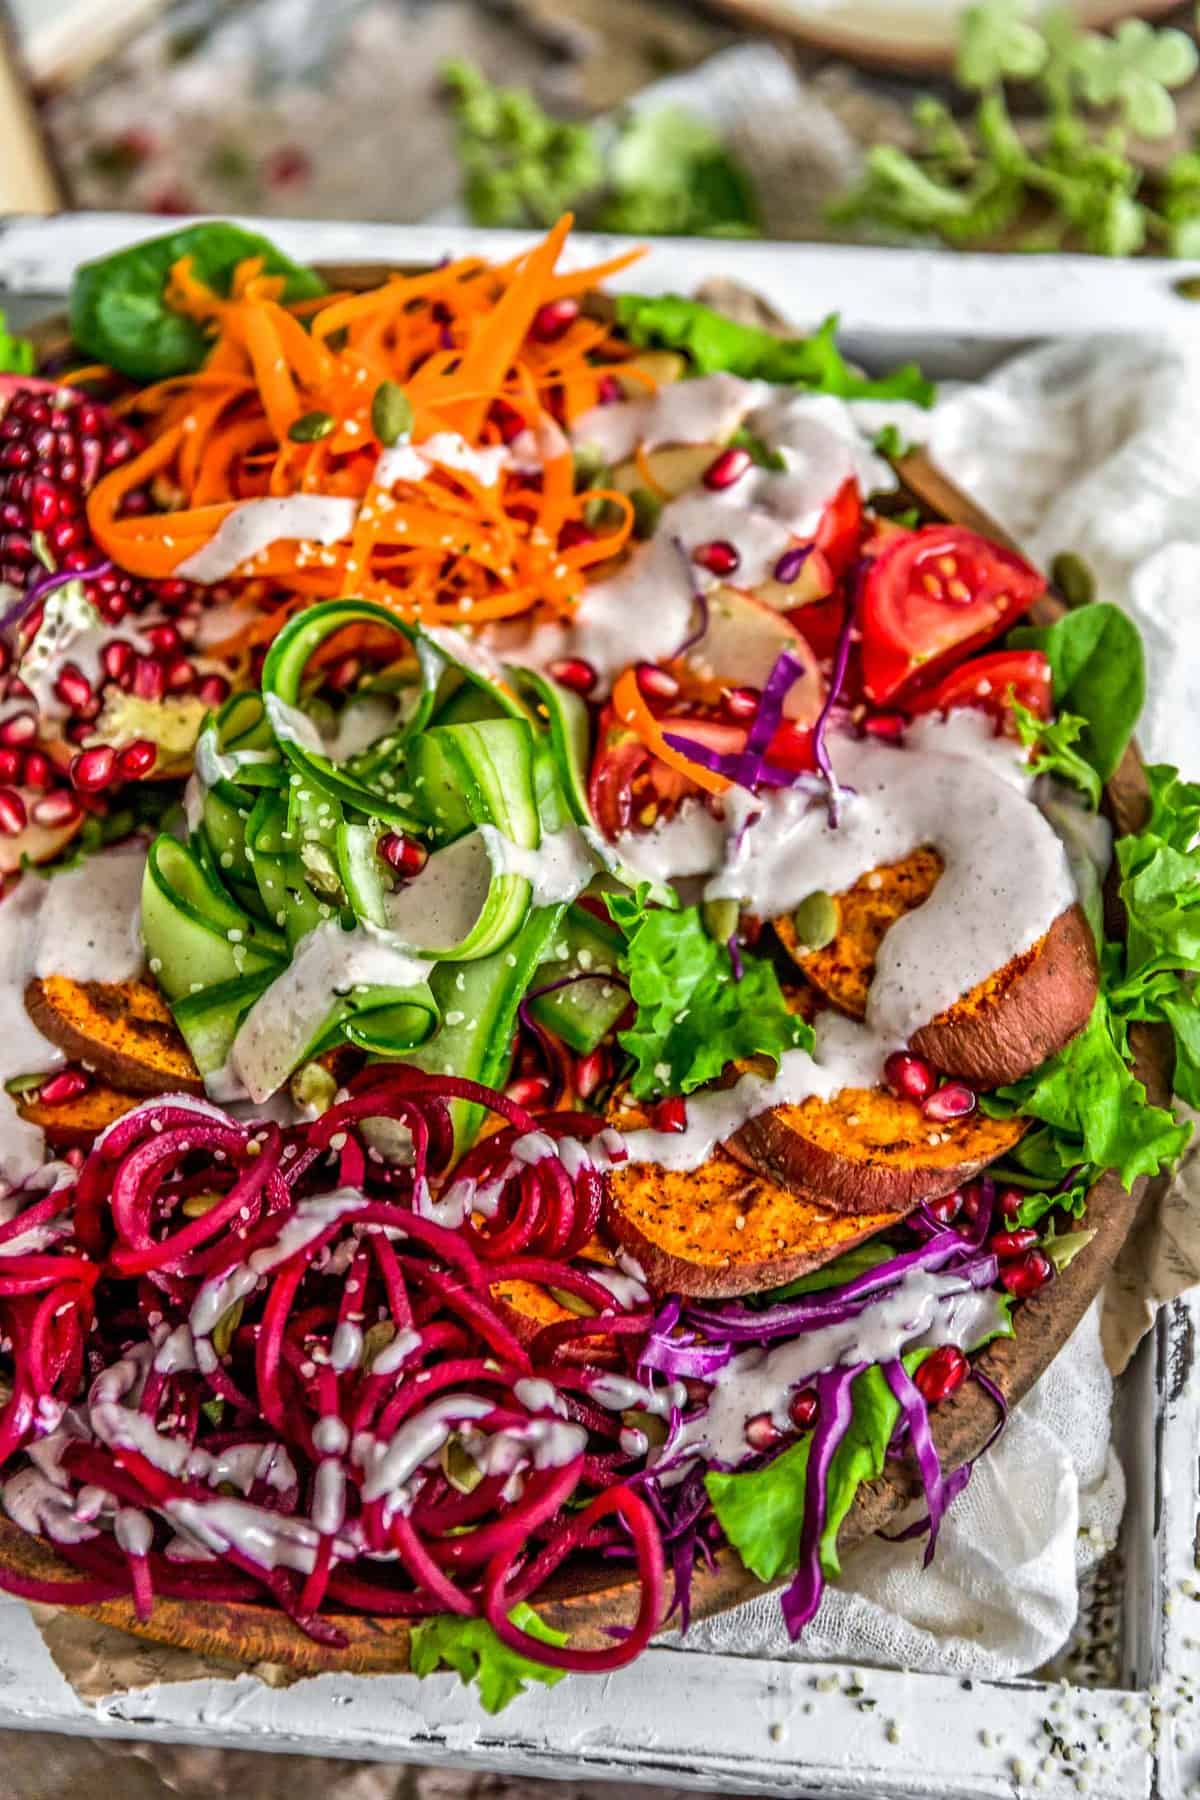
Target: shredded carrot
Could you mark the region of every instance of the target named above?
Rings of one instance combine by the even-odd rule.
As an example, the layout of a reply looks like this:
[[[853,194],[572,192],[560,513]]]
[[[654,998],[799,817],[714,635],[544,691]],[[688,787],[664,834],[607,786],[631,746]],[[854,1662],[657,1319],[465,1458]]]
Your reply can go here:
[[[148,449],[98,482],[89,499],[89,520],[96,543],[126,571],[164,579],[206,544],[239,503],[302,494],[349,498],[359,506],[349,538],[330,546],[280,539],[231,577],[258,615],[232,632],[220,649],[245,653],[268,641],[298,604],[348,591],[372,596],[405,617],[429,622],[486,623],[534,613],[569,618],[592,571],[620,555],[630,541],[634,511],[626,496],[608,494],[603,527],[581,531],[593,493],[577,493],[566,427],[598,401],[630,354],[602,319],[580,312],[552,330],[539,331],[539,313],[549,302],[573,299],[634,258],[630,251],[591,270],[554,272],[572,221],[565,216],[538,245],[500,266],[467,257],[417,275],[392,274],[371,290],[286,303],[282,278],[265,274],[259,258],[238,265],[226,296],[207,287],[188,257],[173,265],[167,301],[212,337],[202,369],[156,382],[118,403],[148,435]],[[421,461],[381,487],[374,481],[381,451],[372,405],[383,381],[403,389],[412,416],[409,436],[416,449],[437,433],[457,434],[471,450],[495,449],[523,430],[540,448],[534,467],[515,456],[493,482],[439,461]],[[127,500],[146,488],[163,511],[125,509]]]
[[[639,687],[635,669],[631,667],[624,671],[613,686],[612,703],[617,715],[664,764],[687,777],[696,785],[715,796],[723,793],[731,786],[727,779],[692,761],[669,744]]]

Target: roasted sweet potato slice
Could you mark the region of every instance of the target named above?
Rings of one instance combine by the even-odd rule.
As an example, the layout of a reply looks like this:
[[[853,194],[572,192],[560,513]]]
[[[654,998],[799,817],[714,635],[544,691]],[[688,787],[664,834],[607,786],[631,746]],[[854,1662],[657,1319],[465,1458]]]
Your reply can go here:
[[[159,991],[148,981],[130,980],[117,983],[81,982],[56,975],[32,978],[25,989],[25,1006],[37,1029],[71,1059],[84,1063],[112,1086],[138,1096],[180,1091],[203,1095],[203,1081]]]
[[[75,1099],[51,1105],[42,1103],[34,1091],[26,1098],[17,1097],[16,1104],[20,1118],[41,1128],[51,1148],[62,1149],[77,1147],[88,1149],[97,1135],[117,1119],[143,1102],[144,1096],[122,1092],[105,1084],[96,1083],[87,1092]]]
[[[867,996],[881,942],[889,927],[928,898],[943,870],[942,859],[934,849],[923,846],[899,862],[873,870],[836,898],[839,927],[837,936],[821,950],[804,952],[789,914],[774,920],[775,933],[808,979],[837,1009],[861,1020],[866,1010]]]
[[[1084,1027],[1094,1005],[1099,978],[1094,941],[1081,907],[1073,906],[1060,915],[1046,935],[1022,955],[1015,957],[912,1037],[912,1048],[942,1071],[985,1089],[1016,1081],[1045,1061]],[[824,949],[803,954],[790,916],[773,921],[775,932],[809,980],[835,1007],[855,1018],[863,1018],[881,941],[894,923],[929,897],[943,869],[939,854],[924,847],[898,863],[875,870],[838,897],[839,933]]]
[[[1076,904],[1060,915],[1047,934],[1025,953],[1013,959],[916,1034],[911,1047],[939,1069],[987,1089],[1018,1080],[1052,1056],[1082,1030],[1092,1011],[1100,983],[1095,941],[1082,908]]]
[[[921,1201],[952,1191],[1006,1151],[1020,1138],[1029,1122],[1022,1119],[994,1120],[977,1113],[947,1124],[926,1120],[917,1104],[881,1090],[845,1089],[829,1101],[811,1098],[800,1104],[774,1108],[753,1119],[739,1131],[728,1147],[735,1156],[789,1187],[820,1196],[823,1204],[838,1214],[875,1215],[886,1210],[905,1211]]]
[[[606,1216],[610,1230],[639,1261],[652,1287],[660,1292],[717,1297],[733,1296],[779,1285],[824,1264],[857,1243],[897,1223],[916,1200],[896,1208],[851,1212],[834,1208],[815,1195],[784,1185],[718,1151],[698,1170],[678,1173],[652,1164],[623,1166],[610,1173]]]

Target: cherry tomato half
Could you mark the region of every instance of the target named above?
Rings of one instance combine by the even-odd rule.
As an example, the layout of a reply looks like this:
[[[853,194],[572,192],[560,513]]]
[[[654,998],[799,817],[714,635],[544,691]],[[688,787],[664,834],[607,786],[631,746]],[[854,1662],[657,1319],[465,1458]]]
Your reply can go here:
[[[893,538],[870,563],[859,595],[864,684],[868,697],[877,703],[893,702],[918,672],[927,678],[998,635],[1045,590],[1045,579],[1019,556],[961,525],[929,525]]]
[[[814,540],[816,551],[822,554],[834,579],[839,580],[858,555],[864,520],[862,499],[856,480],[851,478],[845,481],[825,508]]]
[[[1010,718],[1010,696],[1040,719],[1049,719],[1052,708],[1051,670],[1047,659],[1040,650],[1018,651],[1002,650],[966,661],[927,690],[914,694],[906,702],[907,709],[915,714],[971,706],[984,709],[1003,725]]]

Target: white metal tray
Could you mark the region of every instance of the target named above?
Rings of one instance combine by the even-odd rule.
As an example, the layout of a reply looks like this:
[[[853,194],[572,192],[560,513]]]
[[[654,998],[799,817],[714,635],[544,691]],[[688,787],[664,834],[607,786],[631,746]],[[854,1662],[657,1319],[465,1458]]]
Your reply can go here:
[[[524,1696],[491,1720],[453,1677],[322,1677],[276,1692],[248,1676],[135,1690],[86,1706],[57,1671],[23,1604],[0,1600],[0,1727],[392,1761],[432,1762],[482,1770],[841,1800],[1091,1795],[1092,1800],[1175,1800],[1200,1793],[1200,1494],[1200,1382],[1193,1377],[1200,1304],[1177,1302],[1164,1313],[1119,1386],[1116,1431],[1129,1489],[1120,1549],[1124,1587],[1115,1686],[1070,1688],[1031,1681],[983,1682],[843,1666],[820,1666],[653,1649],[635,1666],[602,1680],[579,1678]],[[817,246],[670,242],[654,247],[631,278],[641,289],[686,291],[718,272],[746,282],[797,321],[841,311],[844,341],[865,364],[918,354],[932,376],[978,376],[1019,344],[1049,337],[1135,331],[1140,335],[1200,331],[1200,310],[1175,290],[1197,267],[1153,262],[1103,264],[1091,259],[964,256]],[[60,302],[75,264],[148,234],[157,222],[126,214],[0,222],[0,307]],[[508,255],[528,241],[519,235],[435,228],[272,221],[261,226],[301,260],[418,262],[467,251]],[[618,247],[613,240],[579,238],[570,250],[575,261],[593,261]]]

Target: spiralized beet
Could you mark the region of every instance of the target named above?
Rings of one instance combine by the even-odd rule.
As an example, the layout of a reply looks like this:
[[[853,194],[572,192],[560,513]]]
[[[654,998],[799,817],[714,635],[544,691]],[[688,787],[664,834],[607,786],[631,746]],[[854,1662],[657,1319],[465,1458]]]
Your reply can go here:
[[[83,1605],[127,1595],[145,1620],[160,1596],[276,1606],[315,1640],[340,1648],[339,1610],[413,1619],[440,1612],[487,1619],[506,1644],[556,1668],[601,1672],[632,1661],[663,1621],[669,1569],[672,1612],[687,1624],[692,1575],[724,1542],[705,1487],[705,1462],[677,1446],[704,1416],[725,1368],[749,1346],[769,1346],[859,1318],[909,1277],[949,1272],[955,1294],[992,1285],[998,1266],[987,1244],[995,1196],[987,1179],[972,1190],[969,1222],[952,1230],[919,1215],[881,1263],[829,1289],[769,1306],[651,1296],[638,1269],[599,1242],[607,1170],[625,1160],[625,1144],[600,1118],[568,1111],[539,1114],[470,1080],[377,1064],[354,1078],[339,1104],[308,1126],[243,1123],[184,1095],[146,1103],[102,1133],[76,1174],[57,1164],[13,1196],[0,1227],[0,1336],[11,1388],[0,1415],[3,1506],[21,1527],[53,1543],[65,1574],[41,1582],[0,1566],[0,1587],[23,1597]],[[516,1628],[508,1614],[580,1555],[628,1565],[638,1592],[635,1618],[599,1649],[545,1644]],[[795,1633],[819,1604],[827,1472],[850,1420],[856,1362],[820,1372],[797,1570],[782,1604]],[[928,1496],[930,1537],[967,1474],[941,1475],[921,1394],[895,1358],[882,1366],[903,1411],[896,1437],[915,1453]],[[454,1164],[454,1101],[487,1107],[497,1124]],[[564,1313],[526,1319],[499,1297],[524,1288],[553,1298]],[[760,1455],[748,1433],[744,1461]]]
[[[482,1615],[549,1552],[548,1570],[582,1540],[571,1519],[592,1519],[598,1501],[633,1533],[643,1588],[634,1631],[596,1666],[616,1667],[632,1658],[661,1619],[662,1555],[657,1525],[627,1483],[639,1462],[617,1448],[618,1423],[601,1412],[599,1439],[559,1388],[553,1350],[532,1357],[491,1297],[499,1278],[539,1282],[575,1296],[597,1347],[617,1345],[631,1370],[650,1315],[627,1309],[574,1258],[592,1240],[603,1197],[603,1170],[621,1148],[600,1120],[574,1113],[540,1118],[477,1083],[394,1066],[364,1070],[341,1103],[309,1127],[240,1124],[205,1103],[173,1098],[140,1106],[99,1138],[73,1183],[37,1195],[0,1229],[0,1323],[11,1349],[12,1393],[0,1416],[0,1455],[32,1452],[20,1489],[70,1571],[44,1583],[0,1569],[0,1585],[25,1597],[88,1603],[128,1594],[144,1619],[161,1593],[274,1603],[320,1642],[344,1642],[326,1611]],[[501,1124],[451,1174],[453,1101],[485,1105]],[[369,1123],[384,1118],[406,1127],[413,1147],[404,1167],[371,1148]]]

